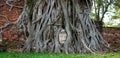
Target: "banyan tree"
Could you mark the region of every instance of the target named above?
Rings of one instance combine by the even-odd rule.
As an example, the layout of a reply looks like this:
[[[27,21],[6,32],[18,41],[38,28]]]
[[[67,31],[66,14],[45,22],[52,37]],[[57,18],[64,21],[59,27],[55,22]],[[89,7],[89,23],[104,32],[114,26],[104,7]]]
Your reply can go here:
[[[89,51],[93,53],[96,51],[102,51],[104,50],[103,47],[109,48],[109,44],[104,40],[96,28],[96,27],[90,17],[91,13],[91,9],[93,0],[25,0],[25,4],[22,12],[17,21],[17,25],[21,28],[19,29],[24,31],[23,34],[25,36],[26,40],[24,47],[23,46],[23,51],[24,51],[28,52],[32,50],[32,51],[39,52],[53,52],[57,53],[61,52],[66,53],[82,53],[87,52]],[[60,37],[63,32],[64,40],[64,42],[59,41],[63,38]]]

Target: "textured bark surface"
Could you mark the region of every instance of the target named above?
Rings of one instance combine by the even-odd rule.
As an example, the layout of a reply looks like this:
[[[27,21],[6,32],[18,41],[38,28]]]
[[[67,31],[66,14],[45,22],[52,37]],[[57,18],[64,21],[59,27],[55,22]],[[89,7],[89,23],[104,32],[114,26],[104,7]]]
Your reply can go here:
[[[16,22],[21,29],[19,29],[24,31],[24,35],[27,40],[26,41],[23,50],[24,51],[28,52],[32,50],[38,52],[53,52],[57,53],[61,52],[66,53],[83,53],[89,51],[93,53],[96,51],[103,51],[102,47],[104,46],[108,48],[110,48],[109,47],[108,43],[104,40],[96,28],[90,17],[91,12],[92,0],[25,0],[25,5],[23,11]],[[65,30],[66,36],[67,34],[66,39],[64,43],[60,43],[59,39],[59,35],[61,32],[61,30]],[[31,3],[29,2],[32,1]]]

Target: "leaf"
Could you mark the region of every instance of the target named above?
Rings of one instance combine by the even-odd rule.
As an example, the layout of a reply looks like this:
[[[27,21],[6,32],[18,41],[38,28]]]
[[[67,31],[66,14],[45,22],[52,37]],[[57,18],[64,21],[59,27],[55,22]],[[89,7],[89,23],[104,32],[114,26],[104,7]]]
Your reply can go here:
[[[116,19],[120,18],[120,16],[112,16],[112,19]]]

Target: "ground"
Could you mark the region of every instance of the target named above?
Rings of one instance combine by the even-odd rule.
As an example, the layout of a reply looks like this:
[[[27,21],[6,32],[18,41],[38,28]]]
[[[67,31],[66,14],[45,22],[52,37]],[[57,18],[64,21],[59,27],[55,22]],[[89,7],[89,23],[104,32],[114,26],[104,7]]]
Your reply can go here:
[[[120,58],[120,52],[116,52],[106,53],[99,54],[101,53],[97,54],[93,54],[89,53],[85,54],[68,54],[56,53],[58,54],[54,53],[32,53],[34,52],[29,53],[25,53],[13,52],[4,52],[0,53],[0,58]]]
[[[4,2],[7,0],[0,0],[0,15],[3,15],[1,16],[0,17],[0,26],[4,26],[5,22],[9,21],[12,22],[16,21],[20,14],[22,10],[22,9],[14,7],[13,7],[11,11],[10,10],[10,6],[9,6]],[[119,50],[120,52],[120,45],[119,47],[120,43],[120,28],[110,28],[104,27],[103,29],[103,33],[102,34],[106,41],[107,40],[109,44],[110,42],[110,44],[112,48],[112,49]],[[7,39],[14,40],[14,42],[13,41],[9,41],[9,43],[13,43],[12,45],[16,43],[16,41],[20,41],[18,40],[19,36],[18,37],[19,33],[17,29],[18,28],[14,26],[16,25],[12,25],[8,26],[8,27],[3,29],[3,34],[4,35],[0,36],[1,37],[0,40],[2,38]],[[17,2],[11,2],[12,4],[17,5],[23,5],[24,1],[23,3],[23,0],[19,0],[21,1],[16,3]],[[17,45],[20,44],[19,42]],[[15,31],[12,30],[13,28],[14,30]]]

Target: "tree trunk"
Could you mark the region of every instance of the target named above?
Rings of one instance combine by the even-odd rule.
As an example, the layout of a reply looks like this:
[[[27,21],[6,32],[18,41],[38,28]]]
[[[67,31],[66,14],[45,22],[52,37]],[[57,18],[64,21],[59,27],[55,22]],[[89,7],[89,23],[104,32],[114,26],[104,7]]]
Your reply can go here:
[[[25,5],[22,13],[18,19],[18,25],[23,27],[24,32],[27,40],[26,39],[25,45],[23,49],[23,51],[30,51],[32,50],[38,52],[53,52],[57,53],[61,52],[68,53],[81,53],[89,51],[93,53],[96,51],[102,51],[102,45],[106,47],[109,47],[108,43],[104,40],[98,31],[95,27],[95,26],[92,21],[90,17],[91,12],[92,0],[25,0]],[[67,34],[66,39],[64,43],[60,43],[60,40],[59,35],[61,32],[61,30],[65,30],[66,36]],[[30,2],[31,1],[33,2]]]
[[[103,22],[98,20],[95,21],[96,27],[101,34],[103,31]]]

